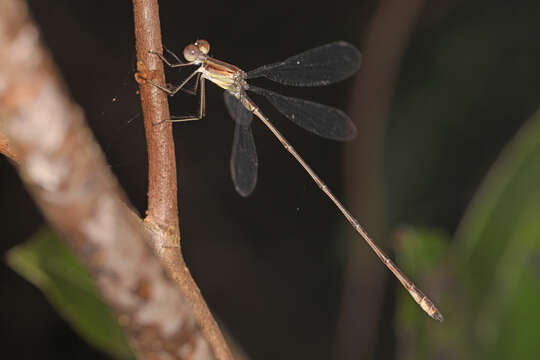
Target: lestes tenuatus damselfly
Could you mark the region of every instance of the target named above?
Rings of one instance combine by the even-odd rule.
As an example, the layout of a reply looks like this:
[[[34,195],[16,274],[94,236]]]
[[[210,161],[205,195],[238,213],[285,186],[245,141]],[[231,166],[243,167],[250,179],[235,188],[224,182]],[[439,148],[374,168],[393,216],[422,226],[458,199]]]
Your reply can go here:
[[[203,118],[205,114],[205,78],[224,89],[224,100],[229,113],[235,122],[235,128],[231,161],[231,172],[234,185],[241,196],[248,196],[256,185],[258,161],[251,126],[253,115],[259,118],[281,143],[286,150],[297,160],[318,186],[330,199],[380,259],[397,278],[423,310],[432,318],[441,321],[443,317],[431,300],[420,291],[369,236],[359,223],[342,204],[324,183],[248,96],[246,90],[266,97],[282,114],[299,126],[320,136],[336,140],[349,140],[357,133],[351,119],[342,111],[328,106],[296,98],[287,97],[269,90],[249,85],[246,80],[259,77],[264,77],[279,83],[292,86],[324,86],[347,78],[359,69],[361,58],[359,51],[347,42],[335,42],[312,49],[277,63],[266,65],[246,73],[235,66],[208,56],[210,45],[206,40],[199,40],[185,47],[183,54],[187,63],[183,63],[175,54],[167,50],[178,63],[171,63],[162,54],[156,53],[169,67],[199,66],[177,87],[167,88],[148,80],[151,84],[172,95],[183,89],[190,80],[195,77],[195,87],[192,93],[200,92],[200,100],[199,113],[195,116],[186,116],[168,120],[174,122],[196,120]]]

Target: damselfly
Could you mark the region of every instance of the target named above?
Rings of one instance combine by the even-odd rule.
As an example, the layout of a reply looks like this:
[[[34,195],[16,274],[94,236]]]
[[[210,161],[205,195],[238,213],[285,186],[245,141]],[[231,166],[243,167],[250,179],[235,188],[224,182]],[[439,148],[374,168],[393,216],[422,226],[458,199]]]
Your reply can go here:
[[[337,140],[350,140],[357,132],[350,118],[342,111],[328,106],[296,98],[283,96],[272,91],[248,84],[246,80],[260,77],[264,77],[279,83],[292,86],[325,86],[344,79],[355,73],[360,67],[361,57],[358,49],[345,42],[335,42],[312,49],[277,63],[266,65],[246,73],[235,66],[208,56],[210,45],[206,40],[199,40],[186,46],[183,53],[186,63],[182,62],[175,54],[167,50],[178,63],[171,63],[162,54],[153,53],[161,58],[164,63],[171,67],[198,66],[189,76],[176,87],[167,88],[148,80],[152,84],[172,96],[184,87],[195,76],[195,86],[191,93],[200,92],[200,106],[197,116],[186,116],[168,120],[174,122],[196,120],[202,119],[205,114],[205,78],[224,89],[224,100],[229,113],[235,122],[235,126],[232,155],[230,164],[232,179],[236,189],[241,196],[248,196],[256,185],[258,161],[251,126],[253,115],[259,118],[281,143],[286,150],[293,156],[340,211],[376,254],[408,291],[413,298],[426,313],[434,319],[442,321],[443,317],[429,298],[416,287],[368,235],[358,222],[342,204],[318,176],[248,96],[246,90],[266,97],[282,114],[299,126],[322,137]]]

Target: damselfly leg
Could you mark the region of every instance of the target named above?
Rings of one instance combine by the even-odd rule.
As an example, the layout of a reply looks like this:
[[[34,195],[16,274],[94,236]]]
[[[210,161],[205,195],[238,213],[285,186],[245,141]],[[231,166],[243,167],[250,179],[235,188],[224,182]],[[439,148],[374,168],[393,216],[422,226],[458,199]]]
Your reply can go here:
[[[196,82],[195,89],[199,88],[200,93],[199,104],[199,111],[197,115],[175,116],[169,119],[165,121],[172,122],[184,122],[197,120],[201,120],[205,115],[206,106],[205,89],[205,80],[199,72]],[[193,94],[196,95],[196,89]]]

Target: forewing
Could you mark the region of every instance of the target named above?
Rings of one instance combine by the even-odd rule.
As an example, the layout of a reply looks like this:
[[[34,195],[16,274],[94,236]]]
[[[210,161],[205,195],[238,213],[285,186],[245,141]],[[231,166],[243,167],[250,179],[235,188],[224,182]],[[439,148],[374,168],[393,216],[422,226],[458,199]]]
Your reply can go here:
[[[226,106],[230,115],[235,121],[235,126],[232,151],[230,165],[231,175],[235,188],[240,195],[246,197],[250,195],[254,189],[257,181],[257,173],[258,163],[256,149],[251,128],[252,114],[232,95],[224,91],[224,97]]]
[[[354,46],[346,42],[340,41],[321,46],[291,57],[282,62],[266,65],[258,68],[247,73],[247,78],[265,77],[276,82],[292,86],[320,86],[329,84],[340,81],[350,76],[359,69],[361,62],[361,54]]]
[[[315,134],[325,138],[342,141],[349,140],[353,138],[356,134],[356,128],[350,118],[342,111],[338,109],[317,103],[301,99],[281,95],[269,90],[251,86],[249,90],[264,96],[285,116],[290,120],[299,126]]]

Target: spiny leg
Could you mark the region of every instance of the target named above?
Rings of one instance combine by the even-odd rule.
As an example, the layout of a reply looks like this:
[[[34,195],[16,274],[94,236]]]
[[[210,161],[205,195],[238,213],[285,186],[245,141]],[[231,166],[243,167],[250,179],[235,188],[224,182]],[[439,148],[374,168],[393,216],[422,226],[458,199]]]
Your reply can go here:
[[[193,91],[184,89],[187,92],[195,95],[200,83],[200,97],[199,114],[196,116],[187,116],[177,117],[172,119],[163,120],[155,124],[158,125],[164,121],[173,122],[182,122],[195,120],[199,120],[203,118],[205,114],[206,103],[205,98],[205,81],[204,77],[201,77],[201,73],[197,70],[192,73],[180,84],[172,90],[156,83],[150,80],[147,80],[150,84],[156,87],[165,92],[170,96],[173,96],[180,90],[190,81],[193,76],[197,75],[195,86]],[[173,67],[161,54],[153,53],[159,56],[162,60],[170,66]],[[168,49],[165,50],[169,51]]]
[[[206,108],[205,89],[205,78],[203,77],[199,77],[198,84],[200,81],[200,91],[199,114],[196,116],[184,116],[173,119],[166,120],[166,121],[171,122],[183,122],[197,120],[201,120],[205,115]]]
[[[186,93],[190,94],[191,95],[196,95],[197,93],[198,88],[201,75],[201,73],[198,73],[195,81],[195,85],[193,89],[182,88],[181,90]]]
[[[195,64],[193,62],[187,63],[183,63],[175,53],[170,50],[164,45],[162,45],[165,50],[175,58],[175,59],[178,63],[177,64],[173,64],[166,59],[162,54],[156,52],[150,51],[151,54],[154,54],[158,56],[165,63],[170,67],[175,68],[173,67],[178,67],[191,65]],[[181,90],[187,93],[192,95],[196,95],[198,82],[198,78],[195,84],[195,88],[192,90],[190,90],[182,88]],[[157,87],[157,84],[153,84],[156,85]]]
[[[180,84],[175,88],[172,90],[158,84],[150,80],[147,80],[149,83],[165,92],[170,96],[174,96],[179,90],[183,88],[190,79],[197,74],[199,69],[197,69],[192,73]]]
[[[160,53],[152,51],[149,51],[150,54],[152,54],[156,55],[166,64],[170,67],[173,68],[187,66],[193,65],[196,63],[194,62],[182,63],[176,55],[165,48],[166,50],[174,55],[175,59],[179,61],[178,63],[174,64],[170,62]]]
[[[200,84],[200,89],[201,93],[200,100],[200,110],[201,118],[205,116],[206,107],[205,88],[205,78],[203,77],[201,77]]]
[[[164,45],[162,45],[165,50],[171,55],[174,57],[178,64],[182,64],[183,62],[175,53],[170,50]]]

